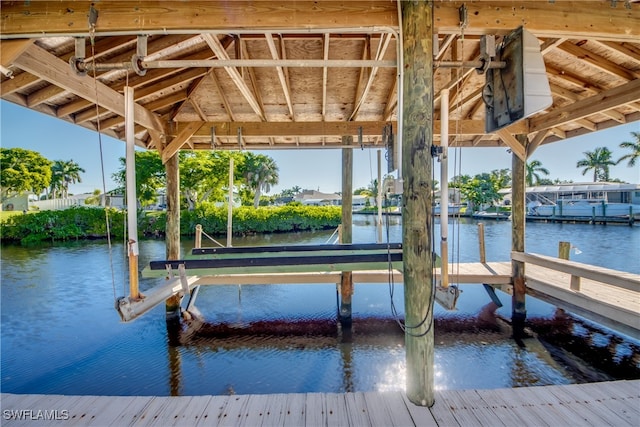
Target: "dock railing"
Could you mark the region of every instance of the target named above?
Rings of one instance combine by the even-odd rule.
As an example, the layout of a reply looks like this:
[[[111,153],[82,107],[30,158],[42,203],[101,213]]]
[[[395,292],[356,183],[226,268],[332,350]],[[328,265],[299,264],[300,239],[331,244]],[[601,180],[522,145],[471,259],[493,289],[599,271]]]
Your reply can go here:
[[[524,262],[527,293],[535,297],[589,319],[595,322],[628,335],[636,339],[640,339],[640,275],[581,263],[538,254],[518,252],[513,251],[511,255],[512,260]]]
[[[570,289],[576,291],[581,291],[581,278],[588,279],[635,292],[640,292],[640,275],[632,274],[577,262],[538,254],[518,252],[514,251],[511,255],[513,260],[519,261],[551,269],[571,275],[570,285]]]

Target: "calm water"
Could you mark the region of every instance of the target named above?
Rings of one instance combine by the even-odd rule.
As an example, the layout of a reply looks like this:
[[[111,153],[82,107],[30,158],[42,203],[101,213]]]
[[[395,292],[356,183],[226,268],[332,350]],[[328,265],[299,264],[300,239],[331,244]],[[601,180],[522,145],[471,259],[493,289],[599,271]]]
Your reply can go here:
[[[389,286],[357,284],[353,300],[354,324],[352,336],[339,333],[336,325],[336,293],[334,285],[203,287],[197,304],[207,321],[212,334],[170,344],[162,305],[132,323],[122,324],[114,308],[114,294],[121,295],[127,278],[122,243],[115,244],[110,256],[106,243],[83,242],[41,247],[3,247],[1,257],[1,364],[2,392],[79,394],[142,395],[369,391],[404,389],[405,375],[403,335],[391,316]],[[490,301],[482,286],[465,285],[456,311],[448,312],[436,305],[435,385],[439,389],[489,388],[544,384],[561,384],[581,381],[574,372],[556,361],[535,339],[521,349],[509,339],[509,331],[498,323],[483,327],[484,311]],[[559,241],[570,241],[582,253],[570,255],[573,260],[640,273],[640,227],[527,223],[527,251],[556,256]],[[471,220],[452,225],[449,234],[455,257],[462,261],[478,261],[477,223]],[[506,261],[510,246],[510,222],[487,222],[485,228],[488,261]],[[235,239],[234,246],[295,243],[300,244],[324,243],[332,232],[320,232]],[[370,218],[354,218],[354,242],[375,242],[376,231]],[[164,241],[144,241],[141,245],[140,266],[154,259],[164,259]],[[556,308],[529,298],[528,317],[552,318]],[[401,228],[397,218],[391,218],[390,241],[401,241]],[[393,300],[401,314],[403,304],[402,285],[395,285]],[[496,312],[508,319],[511,310],[509,296],[499,294],[505,306]],[[266,334],[286,327],[295,329],[295,333]],[[142,280],[142,291],[158,283],[152,280]],[[183,241],[183,254],[189,251],[193,242]],[[238,333],[220,334],[220,328]],[[111,263],[116,284],[113,288]]]

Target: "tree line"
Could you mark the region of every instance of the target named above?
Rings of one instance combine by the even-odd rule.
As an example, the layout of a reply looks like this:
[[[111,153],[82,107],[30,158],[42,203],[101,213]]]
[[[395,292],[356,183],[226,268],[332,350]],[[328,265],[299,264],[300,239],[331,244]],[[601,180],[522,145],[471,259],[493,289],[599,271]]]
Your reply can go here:
[[[191,210],[205,202],[223,201],[228,192],[230,159],[234,160],[233,184],[244,205],[259,206],[263,193],[268,193],[279,181],[279,169],[274,159],[266,155],[233,151],[184,151],[179,153],[180,187],[184,208]],[[0,195],[3,201],[20,193],[29,192],[48,198],[69,197],[69,185],[81,182],[81,174],[86,171],[72,160],[49,160],[37,152],[20,148],[0,148]],[[510,169],[501,169],[472,176],[464,175],[453,177],[450,187],[457,188],[465,199],[475,205],[491,203],[502,200],[498,190],[511,186]],[[631,132],[632,141],[623,141],[619,147],[631,151],[614,161],[612,151],[605,147],[598,147],[591,151],[584,152],[584,158],[577,162],[576,167],[582,170],[582,175],[593,173],[593,182],[616,181],[609,176],[610,167],[625,162],[628,167],[635,167],[640,155],[640,132]],[[159,154],[155,151],[136,152],[136,187],[139,205],[143,207],[156,203],[158,192],[166,187],[166,173]],[[559,180],[553,181],[547,178],[549,171],[537,160],[526,163],[526,182],[528,186],[558,184]],[[110,194],[123,194],[126,182],[125,159],[120,157],[121,168],[112,176],[118,187]],[[356,189],[353,194],[376,196],[378,182],[374,179],[369,187]],[[298,185],[268,198],[272,202],[278,197],[292,197],[302,190]],[[438,182],[434,181],[432,189],[436,191]]]

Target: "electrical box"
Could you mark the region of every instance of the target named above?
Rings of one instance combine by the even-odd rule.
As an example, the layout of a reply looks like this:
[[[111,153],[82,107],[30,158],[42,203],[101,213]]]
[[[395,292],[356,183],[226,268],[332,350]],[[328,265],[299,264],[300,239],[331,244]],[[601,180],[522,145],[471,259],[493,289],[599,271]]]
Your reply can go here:
[[[552,105],[553,101],[539,42],[535,36],[523,28],[519,27],[506,36],[498,48],[495,60],[506,62],[506,68],[491,68],[487,69],[485,86],[483,90],[483,98],[486,108],[485,131],[491,133],[515,122],[530,116]]]

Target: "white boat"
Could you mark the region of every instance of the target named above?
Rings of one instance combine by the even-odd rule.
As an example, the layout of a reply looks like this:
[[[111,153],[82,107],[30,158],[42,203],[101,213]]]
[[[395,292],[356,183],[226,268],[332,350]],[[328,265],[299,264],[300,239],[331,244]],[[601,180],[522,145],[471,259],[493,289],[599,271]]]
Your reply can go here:
[[[466,210],[466,204],[456,204],[450,203],[448,206],[448,214],[449,216],[453,216],[463,214]],[[440,204],[436,204],[433,208],[433,214],[436,215],[440,215],[441,211],[441,206]]]
[[[509,220],[510,218],[510,213],[508,212],[494,212],[480,211],[479,212],[472,214],[472,218],[479,219],[483,219],[504,220]]]
[[[540,216],[573,217],[625,217],[636,216],[640,215],[640,205],[625,203],[609,203],[604,200],[598,199],[561,199],[555,204],[529,204],[528,206],[530,215]]]

